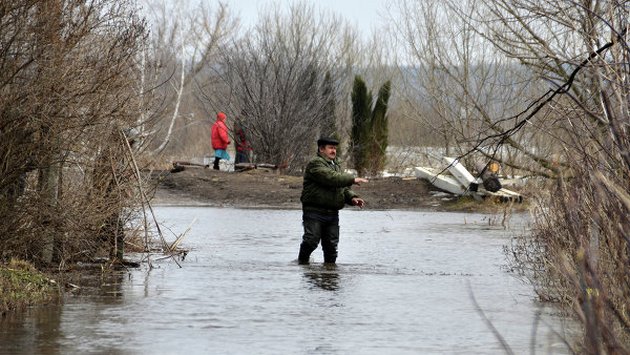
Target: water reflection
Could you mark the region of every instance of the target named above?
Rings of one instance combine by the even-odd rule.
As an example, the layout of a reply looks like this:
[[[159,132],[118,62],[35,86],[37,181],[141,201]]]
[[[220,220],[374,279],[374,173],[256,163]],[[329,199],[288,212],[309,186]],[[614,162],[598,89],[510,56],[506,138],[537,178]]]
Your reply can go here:
[[[123,290],[124,286],[129,280],[134,270],[124,271],[117,270],[113,271],[90,270],[90,268],[86,268],[81,274],[73,275],[76,279],[59,280],[61,284],[66,285],[67,292],[66,299],[80,297],[98,297],[102,299],[105,304],[117,305],[123,302],[124,291]],[[75,288],[75,285],[81,286]]]
[[[29,309],[23,313],[9,313],[0,318],[0,345],[0,354],[62,354],[66,352],[61,349],[60,340],[69,335],[63,332],[68,330],[64,325],[64,315],[62,305],[49,305],[44,307]],[[104,307],[116,306],[124,303],[124,297],[123,286],[131,274],[124,272],[106,272],[101,274],[97,271],[84,270],[77,278],[71,280],[59,279],[59,283],[66,286],[69,291],[65,294],[63,302],[71,304],[78,300],[89,300],[89,304],[81,304],[79,311],[82,323],[92,325],[98,323],[101,319],[101,313]],[[121,352],[115,348],[109,348],[106,353],[115,355]],[[79,345],[74,343],[73,348],[78,349]],[[75,287],[78,283],[82,287]]]
[[[45,309],[27,310],[25,314],[33,319],[28,322],[24,322],[24,314],[14,313],[10,313],[3,315],[0,319],[0,328],[3,329],[0,336],[0,353],[9,354],[23,353],[42,354],[58,354],[53,340],[61,336],[59,324],[60,324],[60,313],[53,307],[48,307]]]
[[[339,288],[339,273],[336,265],[327,264],[323,264],[320,266],[313,266],[305,267],[304,277],[309,284],[315,287],[320,288],[327,291],[337,291]]]

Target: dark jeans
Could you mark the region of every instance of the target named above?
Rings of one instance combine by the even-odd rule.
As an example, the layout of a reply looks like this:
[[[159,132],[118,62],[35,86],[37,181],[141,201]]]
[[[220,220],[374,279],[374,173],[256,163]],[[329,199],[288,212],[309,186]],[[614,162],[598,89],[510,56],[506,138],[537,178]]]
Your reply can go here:
[[[250,160],[248,152],[240,151],[237,150],[235,160],[235,164],[244,163],[250,163]]]
[[[323,221],[315,219],[305,218],[304,217],[303,222],[304,231],[303,240],[300,246],[300,250],[298,258],[298,262],[301,264],[307,264],[311,254],[317,247],[321,239],[321,242],[325,263],[335,263],[337,256],[337,248],[339,240],[339,228],[338,221]]]

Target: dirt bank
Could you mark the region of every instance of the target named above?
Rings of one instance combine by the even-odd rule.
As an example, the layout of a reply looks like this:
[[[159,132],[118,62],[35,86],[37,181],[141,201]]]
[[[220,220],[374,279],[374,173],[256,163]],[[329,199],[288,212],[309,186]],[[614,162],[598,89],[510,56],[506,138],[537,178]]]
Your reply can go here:
[[[158,182],[154,203],[161,205],[200,205],[251,208],[258,207],[299,209],[303,177],[282,175],[270,170],[258,169],[241,172],[226,172],[203,168],[188,168],[183,171],[175,173],[165,171],[153,173]],[[367,201],[366,209],[407,209],[428,210],[442,209],[456,200],[453,196],[440,193],[424,180],[396,178],[379,178],[359,186],[353,185],[353,189]]]

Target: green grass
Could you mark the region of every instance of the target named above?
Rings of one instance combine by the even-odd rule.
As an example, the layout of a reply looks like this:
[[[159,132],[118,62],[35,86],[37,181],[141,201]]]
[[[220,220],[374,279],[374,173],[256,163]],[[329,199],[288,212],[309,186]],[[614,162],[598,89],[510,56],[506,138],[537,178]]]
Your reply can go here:
[[[8,265],[0,265],[0,314],[10,311],[23,309],[32,305],[39,305],[49,303],[55,301],[58,297],[58,287],[54,282],[43,274],[39,272],[30,264],[26,262],[12,260]]]

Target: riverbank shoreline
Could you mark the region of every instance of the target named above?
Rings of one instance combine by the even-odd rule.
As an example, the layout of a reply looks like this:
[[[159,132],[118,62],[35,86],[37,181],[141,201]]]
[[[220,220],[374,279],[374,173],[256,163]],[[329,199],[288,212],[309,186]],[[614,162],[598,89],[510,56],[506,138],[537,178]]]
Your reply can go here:
[[[195,167],[176,172],[166,170],[154,171],[151,176],[155,186],[152,204],[160,206],[177,206],[285,209],[301,209],[300,197],[303,180],[301,176],[283,175],[271,170],[263,169],[256,169],[240,172],[228,172],[199,167]],[[366,200],[365,210],[407,210],[430,211],[449,211],[495,213],[503,211],[507,208],[519,211],[527,210],[526,204],[507,204],[489,200],[476,201],[468,197],[461,197],[440,191],[425,180],[416,178],[387,177],[371,179],[368,183],[352,186],[353,190]]]
[[[302,177],[279,174],[273,170],[257,169],[240,172],[218,171],[206,168],[190,168],[174,173],[168,170],[154,171],[151,175],[153,187],[151,204],[155,206],[200,207],[217,207],[247,209],[278,209],[297,210],[301,209],[300,196],[302,188]],[[479,201],[466,197],[461,198],[457,196],[439,191],[425,180],[413,178],[389,177],[372,179],[368,183],[351,187],[367,201],[365,209],[375,211],[392,210],[467,212],[492,214],[503,213],[507,210],[521,212],[526,209],[525,204],[509,204],[490,201]],[[63,277],[54,272],[44,272],[45,278],[49,280],[57,279],[57,286],[51,288],[56,290],[59,284],[76,284],[81,287],[91,282],[80,279],[82,274],[94,274],[82,267],[73,267],[63,272]],[[28,290],[18,284],[12,288],[33,291],[33,296],[19,296],[32,302],[23,303],[13,300],[7,302],[4,311],[20,309],[27,304],[44,304],[51,301],[47,296],[40,300],[41,290]],[[93,266],[96,273],[102,273],[104,268],[97,263]],[[13,277],[7,274],[2,276],[6,281]],[[32,277],[40,277],[34,269]],[[43,293],[59,293],[47,290]],[[355,209],[349,205],[346,209]]]

